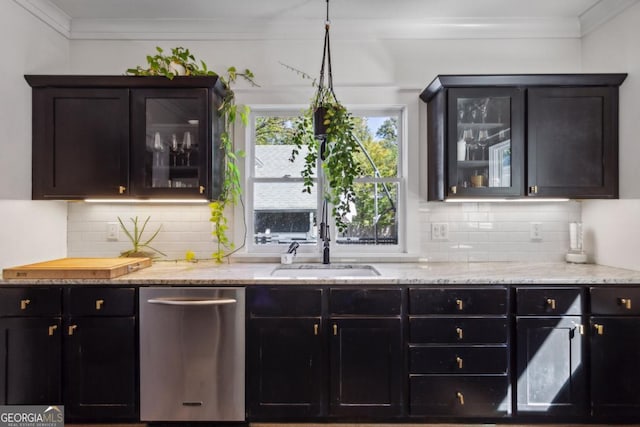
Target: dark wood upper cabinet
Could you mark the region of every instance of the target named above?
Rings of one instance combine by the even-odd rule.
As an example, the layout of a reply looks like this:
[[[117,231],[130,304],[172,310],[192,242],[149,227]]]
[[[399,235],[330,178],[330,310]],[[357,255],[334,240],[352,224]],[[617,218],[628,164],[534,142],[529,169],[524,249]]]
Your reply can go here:
[[[106,197],[118,195],[119,186],[128,186],[129,155],[129,107],[128,90],[120,88],[54,88],[46,87],[33,91],[33,137],[32,194],[34,199],[73,199],[91,197]]]
[[[223,125],[217,111],[224,87],[216,77],[187,77],[170,80],[163,77],[99,76],[31,76],[24,76],[33,89],[33,199],[124,198],[128,197],[147,198],[216,198],[221,190],[223,154],[220,150],[220,137]]]
[[[419,95],[427,104],[428,134],[427,153],[427,200],[495,197],[504,198],[537,197],[588,198],[618,198],[618,89],[627,74],[567,74],[563,75],[440,75]]]

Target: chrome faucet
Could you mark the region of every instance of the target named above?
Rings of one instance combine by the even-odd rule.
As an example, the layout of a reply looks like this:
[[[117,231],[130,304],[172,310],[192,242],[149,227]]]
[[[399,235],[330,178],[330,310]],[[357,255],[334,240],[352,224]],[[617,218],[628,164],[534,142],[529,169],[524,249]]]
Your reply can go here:
[[[319,236],[323,243],[323,264],[330,264],[330,236],[328,220],[328,203],[326,199],[323,201],[322,214],[322,220],[320,225]]]
[[[295,256],[297,253],[297,248],[300,246],[298,242],[292,242],[289,246],[287,252],[288,254],[292,254]]]

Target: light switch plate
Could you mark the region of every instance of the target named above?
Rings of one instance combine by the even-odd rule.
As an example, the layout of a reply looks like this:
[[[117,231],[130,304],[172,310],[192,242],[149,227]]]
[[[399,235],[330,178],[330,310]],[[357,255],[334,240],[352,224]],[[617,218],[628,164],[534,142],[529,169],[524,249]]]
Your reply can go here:
[[[449,240],[448,227],[448,223],[431,223],[431,240]]]

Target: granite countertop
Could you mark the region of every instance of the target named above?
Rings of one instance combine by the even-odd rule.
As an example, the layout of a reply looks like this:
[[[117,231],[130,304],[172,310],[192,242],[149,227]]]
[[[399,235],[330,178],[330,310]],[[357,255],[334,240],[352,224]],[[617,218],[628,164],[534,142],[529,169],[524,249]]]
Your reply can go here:
[[[314,277],[307,272],[305,277],[296,277],[296,272],[290,277],[273,277],[270,273],[281,265],[272,263],[248,263],[216,264],[212,261],[194,263],[184,262],[167,262],[159,261],[148,268],[113,279],[13,279],[0,281],[0,285],[34,284],[39,285],[70,284],[159,285],[200,286],[207,285],[303,284],[453,284],[632,284],[640,284],[640,271],[629,270],[589,264],[500,262],[488,263],[368,263],[381,274],[375,277],[361,277],[349,276],[346,270],[335,270],[335,274],[331,273],[331,277]],[[330,264],[337,267],[341,264]]]

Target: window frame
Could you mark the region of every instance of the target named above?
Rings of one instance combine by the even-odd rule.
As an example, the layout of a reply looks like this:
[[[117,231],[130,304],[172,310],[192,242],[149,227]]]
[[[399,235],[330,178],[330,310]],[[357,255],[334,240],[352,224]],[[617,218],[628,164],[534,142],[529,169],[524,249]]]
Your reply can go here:
[[[343,258],[346,254],[351,258],[363,255],[401,254],[406,252],[407,192],[405,154],[407,148],[407,108],[403,105],[378,105],[368,106],[347,107],[354,117],[389,116],[398,118],[397,136],[398,146],[396,176],[376,178],[372,176],[362,177],[355,180],[356,184],[384,183],[397,185],[396,215],[398,243],[375,245],[368,244],[338,244],[334,236],[338,235],[333,218],[330,215],[330,234],[332,238],[330,244],[331,254]],[[246,135],[245,152],[245,186],[246,204],[245,221],[247,225],[247,239],[246,246],[248,254],[280,254],[287,250],[286,245],[276,244],[256,244],[254,236],[254,189],[256,183],[274,183],[283,182],[288,183],[303,182],[302,177],[255,177],[255,160],[256,118],[265,116],[278,117],[297,117],[309,106],[285,105],[256,105],[250,106],[249,124]],[[321,168],[318,168],[314,189],[316,193],[316,218],[320,218],[322,205],[323,183]],[[297,251],[301,256],[321,256],[322,242],[319,238],[315,244],[300,245]]]

